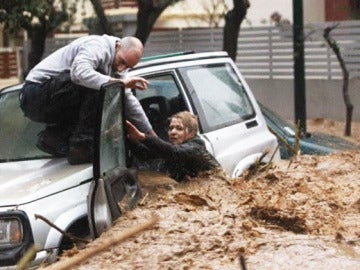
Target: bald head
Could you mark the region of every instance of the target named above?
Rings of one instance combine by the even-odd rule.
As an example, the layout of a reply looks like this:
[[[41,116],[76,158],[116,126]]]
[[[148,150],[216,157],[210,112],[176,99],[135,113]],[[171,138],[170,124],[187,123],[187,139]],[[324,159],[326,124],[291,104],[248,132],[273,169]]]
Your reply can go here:
[[[130,37],[125,37],[120,40],[116,45],[116,53],[115,58],[113,64],[113,69],[118,72],[122,72],[126,69],[134,67],[140,60],[143,54],[143,44],[138,38],[129,36]]]
[[[139,50],[141,53],[142,55],[143,49],[143,45],[141,41],[137,38],[135,37],[130,36],[122,38],[119,42],[121,46],[124,50]]]

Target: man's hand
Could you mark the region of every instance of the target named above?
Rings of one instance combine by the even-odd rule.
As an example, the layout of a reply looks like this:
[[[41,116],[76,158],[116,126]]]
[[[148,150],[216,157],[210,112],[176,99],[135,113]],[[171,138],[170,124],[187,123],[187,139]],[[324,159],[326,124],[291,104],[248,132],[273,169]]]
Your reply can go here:
[[[146,90],[148,86],[149,82],[143,78],[139,77],[130,77],[132,78],[123,79],[124,84],[126,88],[130,88],[134,89],[134,88],[142,90]]]
[[[145,134],[139,131],[130,121],[126,121],[126,126],[128,134],[128,138],[132,140],[136,140],[140,141],[145,139]]]

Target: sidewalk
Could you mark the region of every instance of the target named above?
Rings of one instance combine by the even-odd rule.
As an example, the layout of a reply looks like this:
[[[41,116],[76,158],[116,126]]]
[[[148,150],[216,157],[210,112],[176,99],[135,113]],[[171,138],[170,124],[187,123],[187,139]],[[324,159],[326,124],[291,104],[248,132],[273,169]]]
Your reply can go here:
[[[4,88],[4,87],[16,84],[20,82],[18,78],[16,77],[12,77],[14,78],[4,79],[0,79],[0,89]]]

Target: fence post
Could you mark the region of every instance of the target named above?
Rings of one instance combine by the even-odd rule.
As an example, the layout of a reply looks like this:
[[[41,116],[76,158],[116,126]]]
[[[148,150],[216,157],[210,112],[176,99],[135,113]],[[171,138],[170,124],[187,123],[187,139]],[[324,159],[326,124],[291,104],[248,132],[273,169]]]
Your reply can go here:
[[[211,46],[210,47],[213,51],[214,49],[214,42],[215,44],[214,37],[214,31],[213,29],[215,28],[211,27],[210,28],[210,42]]]
[[[272,79],[273,79],[273,42],[272,29],[274,28],[270,27],[268,28],[269,30],[269,40],[268,38],[269,42],[269,78]]]
[[[178,35],[180,47],[180,51],[185,51],[184,47],[183,43],[184,45],[183,34],[183,30],[181,27],[178,31]]]
[[[332,75],[331,60],[331,51],[329,47],[327,46],[326,47],[327,64],[327,79],[330,80],[332,79]]]

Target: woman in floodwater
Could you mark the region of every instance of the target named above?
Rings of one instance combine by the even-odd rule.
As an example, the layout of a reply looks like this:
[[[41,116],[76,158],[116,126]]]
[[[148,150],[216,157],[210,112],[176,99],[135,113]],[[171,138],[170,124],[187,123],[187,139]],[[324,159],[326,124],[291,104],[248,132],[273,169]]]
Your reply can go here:
[[[169,118],[169,123],[168,132],[169,142],[164,141],[158,137],[147,135],[139,131],[131,122],[127,121],[126,124],[129,138],[131,142],[131,147],[133,155],[140,160],[162,159],[163,163],[158,170],[165,171],[171,177],[177,181],[183,181],[187,176],[192,177],[197,176],[199,172],[208,171],[221,167],[217,160],[208,152],[202,139],[197,135],[198,129],[198,117],[187,111],[183,111],[177,113]]]

